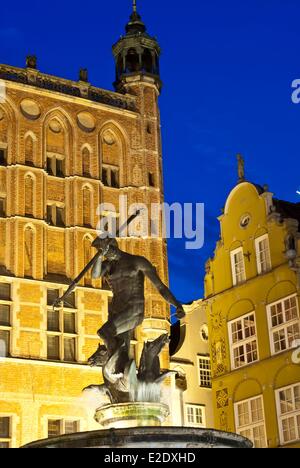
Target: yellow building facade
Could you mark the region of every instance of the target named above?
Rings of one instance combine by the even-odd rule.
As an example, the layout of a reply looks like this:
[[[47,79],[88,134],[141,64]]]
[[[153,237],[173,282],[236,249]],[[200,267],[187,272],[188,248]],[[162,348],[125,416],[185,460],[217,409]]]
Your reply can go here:
[[[214,422],[211,383],[211,367],[210,360],[208,327],[205,307],[203,305],[203,301],[199,300],[185,306],[186,317],[172,326],[171,331],[171,341],[170,352],[171,356],[170,369],[174,371],[171,388],[172,390],[172,408],[171,412],[172,416],[172,422],[174,426],[180,426],[202,428],[214,428]]]
[[[114,47],[117,70],[116,92],[103,90],[89,84],[85,70],[80,71],[80,81],[71,81],[44,74],[37,69],[36,59],[30,56],[24,69],[0,64],[0,78],[5,97],[0,104],[0,448],[17,447],[34,440],[60,434],[99,428],[93,420],[93,410],[85,405],[80,398],[82,388],[101,381],[101,369],[90,369],[85,363],[98,346],[97,331],[106,320],[111,294],[106,285],[87,276],[59,312],[53,312],[52,302],[66,290],[70,281],[76,277],[94,254],[91,244],[96,235],[96,226],[102,213],[96,213],[99,203],[109,203],[116,207],[117,217],[119,213],[119,195],[127,196],[128,205],[143,202],[146,206],[163,201],[161,138],[158,99],[161,85],[158,74],[159,45],[146,32],[140,16],[134,11],[126,28],[126,33]],[[155,338],[170,329],[169,308],[147,281],[146,290],[146,316],[132,343],[132,351],[138,358],[146,338]],[[145,256],[155,265],[162,280],[168,282],[166,243],[159,231],[156,238],[121,238],[119,246],[128,252]],[[162,367],[169,368],[169,353],[167,347],[162,353]]]
[[[209,326],[213,402],[215,413],[215,428],[239,433],[251,439],[257,447],[300,447],[300,365],[296,348],[300,343],[299,293],[300,241],[299,228],[300,224],[300,205],[277,200],[268,189],[246,182],[241,174],[240,182],[230,193],[223,213],[220,217],[221,234],[213,258],[207,262],[205,284],[205,303]]]

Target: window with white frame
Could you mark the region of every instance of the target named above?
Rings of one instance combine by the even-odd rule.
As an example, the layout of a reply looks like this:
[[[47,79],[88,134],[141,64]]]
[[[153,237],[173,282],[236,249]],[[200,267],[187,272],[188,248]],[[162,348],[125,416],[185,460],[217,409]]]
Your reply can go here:
[[[11,446],[11,417],[3,416],[0,415],[0,449],[3,448],[10,448]]]
[[[186,404],[186,426],[189,427],[205,427],[206,425],[205,406],[198,405]]]
[[[256,325],[255,314],[253,312],[228,323],[230,344],[231,360],[232,368],[235,369],[248,365],[254,362],[258,361],[258,351],[256,331]]]
[[[276,391],[277,407],[278,418],[280,433],[280,440],[282,445],[300,440],[300,383],[293,385],[280,389]]]
[[[233,284],[234,286],[242,283],[247,280],[246,279],[245,264],[244,259],[243,248],[241,247],[231,252],[231,262],[232,270]]]
[[[12,330],[11,323],[11,308],[12,304],[11,299],[11,285],[7,283],[0,283],[0,357],[8,357],[10,354],[10,344],[11,328]]]
[[[57,437],[61,435],[70,434],[72,434],[80,431],[80,423],[78,420],[60,419],[49,419],[48,422],[48,437]]]
[[[270,336],[272,354],[276,354],[286,350],[293,349],[293,341],[300,339],[300,327],[299,310],[297,296],[293,295],[285,298],[277,302],[267,306]]]
[[[200,387],[209,388],[211,388],[211,371],[210,358],[207,356],[198,356],[198,360],[199,378],[199,383]]]
[[[253,442],[255,448],[267,448],[267,442],[266,435],[264,411],[263,402],[263,396],[252,398],[247,400],[241,401],[235,404],[236,432],[242,436],[247,438]]]
[[[262,274],[267,272],[271,270],[271,259],[269,243],[269,238],[267,234],[265,235],[260,237],[256,239],[255,240],[255,246],[256,254],[257,266],[258,274]]]
[[[77,328],[76,324],[77,314],[74,292],[65,302],[63,308],[55,309],[55,310],[51,307],[56,299],[63,294],[63,290],[59,289],[48,289],[47,298],[48,307],[47,312],[47,358],[50,360],[59,360],[67,362],[75,362],[77,355]]]

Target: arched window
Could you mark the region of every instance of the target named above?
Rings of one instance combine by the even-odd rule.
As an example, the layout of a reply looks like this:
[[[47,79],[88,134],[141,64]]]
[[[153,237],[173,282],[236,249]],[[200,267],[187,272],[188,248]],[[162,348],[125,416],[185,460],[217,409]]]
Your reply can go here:
[[[149,73],[154,73],[154,59],[150,50],[149,49],[145,49],[143,53],[142,64],[143,62],[143,70]]]
[[[114,131],[109,128],[105,130],[102,134],[101,140],[102,164],[102,169],[101,178],[103,185],[114,188],[118,188],[121,186],[121,182],[120,169],[122,165],[124,150],[124,144],[122,143],[122,139],[118,134],[118,130]]]
[[[34,181],[32,176],[28,174],[28,175],[25,176],[25,216],[30,216],[31,218],[34,214]]]
[[[88,187],[84,187],[83,190],[83,207],[82,205],[83,213],[83,225],[88,228],[92,227],[92,193],[90,188]]]
[[[6,165],[7,163],[7,151],[8,131],[8,119],[6,113],[2,109],[0,106],[0,165]]]
[[[82,172],[84,177],[90,177],[91,175],[91,154],[88,148],[86,147],[84,147],[82,151]]]
[[[160,72],[159,56],[156,53],[155,56],[155,63],[156,67],[155,70],[155,74],[159,74]]]
[[[128,73],[132,73],[140,70],[140,64],[139,55],[135,49],[130,49],[127,54],[126,59],[126,72]]]
[[[93,255],[92,252],[92,241],[89,237],[85,237],[84,240],[83,250],[84,252],[84,265],[87,265],[90,261],[91,260]],[[91,270],[89,270],[85,276],[84,280],[85,286],[92,286],[92,279]]]
[[[34,138],[30,135],[28,135],[25,139],[25,164],[31,166],[35,165],[34,164],[35,156],[35,142]]]
[[[117,80],[123,74],[124,70],[124,60],[122,55],[121,54],[118,56],[116,69],[117,71]]]
[[[63,127],[61,123],[58,119],[54,118],[49,122],[47,129],[47,151],[60,154],[65,154],[65,132]]]
[[[31,227],[27,227],[26,226],[24,235],[25,239],[24,246],[24,276],[27,277],[33,277],[33,269],[34,247],[34,233],[32,228]]]
[[[58,177],[64,177],[65,173],[65,167],[66,145],[66,134],[64,128],[59,120],[54,117],[49,123],[47,127],[46,134],[46,141],[47,163],[47,170],[48,174]]]

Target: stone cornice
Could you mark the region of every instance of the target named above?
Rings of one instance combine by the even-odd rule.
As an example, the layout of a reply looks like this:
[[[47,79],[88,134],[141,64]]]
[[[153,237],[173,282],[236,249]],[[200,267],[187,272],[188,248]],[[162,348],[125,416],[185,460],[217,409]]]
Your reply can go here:
[[[8,65],[0,64],[0,79],[28,86],[53,92],[58,94],[82,99],[120,109],[132,112],[136,112],[136,101],[135,96],[125,95],[95,87],[87,83],[78,82],[57,77],[42,73],[37,70],[26,69],[14,67]]]

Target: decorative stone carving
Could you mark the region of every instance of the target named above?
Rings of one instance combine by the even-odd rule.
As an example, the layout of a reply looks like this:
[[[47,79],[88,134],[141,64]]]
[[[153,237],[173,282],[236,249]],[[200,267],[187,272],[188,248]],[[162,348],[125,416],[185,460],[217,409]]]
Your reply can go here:
[[[33,120],[37,120],[40,116],[41,115],[41,111],[39,105],[34,101],[30,99],[25,99],[21,102],[20,106],[22,114],[28,119]]]
[[[229,431],[228,424],[228,416],[227,412],[223,411],[222,411],[220,415],[220,426],[221,430],[226,432]]]
[[[214,376],[218,376],[224,374],[226,371],[226,365],[224,364],[226,361],[226,345],[224,337],[217,335],[219,336],[215,336],[213,341],[212,342],[212,366],[213,374]]]
[[[223,322],[222,316],[220,311],[216,311],[218,312],[214,312],[212,316],[212,325],[214,330],[218,330],[222,328],[222,320]]]
[[[229,389],[225,388],[221,390],[216,392],[217,406],[217,408],[223,408],[228,407],[229,403],[229,397],[228,390]]]
[[[62,131],[62,127],[59,121],[55,119],[53,120],[49,123],[49,127],[52,132],[56,133],[60,133]]]
[[[81,68],[79,71],[79,80],[83,82],[88,82],[88,70],[85,68]]]
[[[152,304],[152,316],[156,317],[156,318],[160,317],[164,318],[165,313],[163,304],[161,302],[157,301],[153,301]]]
[[[29,68],[33,69],[37,69],[37,57],[33,55],[28,55],[26,58],[26,67]]]
[[[104,134],[103,136],[103,140],[107,145],[111,146],[115,144],[115,137],[113,133],[111,131],[107,130]]]
[[[90,133],[94,131],[96,126],[95,117],[94,119],[93,115],[87,112],[82,112],[77,115],[77,122],[80,129],[86,132]]]

